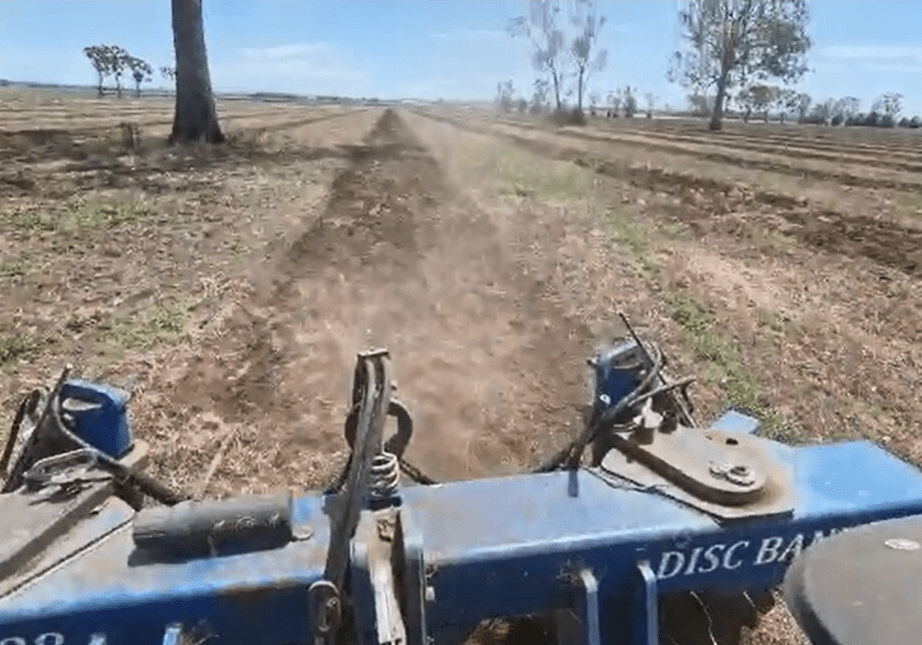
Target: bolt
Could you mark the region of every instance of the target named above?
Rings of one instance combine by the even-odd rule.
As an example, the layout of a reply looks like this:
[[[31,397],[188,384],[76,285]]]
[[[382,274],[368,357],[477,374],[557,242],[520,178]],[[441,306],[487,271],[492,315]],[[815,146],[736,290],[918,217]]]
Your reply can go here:
[[[720,479],[724,478],[726,474],[730,467],[728,464],[719,464],[715,462],[712,462],[709,467],[709,471],[713,477]]]
[[[713,462],[709,468],[711,474],[714,478],[723,479],[740,486],[752,486],[755,482],[755,473],[749,466],[743,465],[736,465],[729,463],[718,464]]]
[[[755,481],[754,473],[750,467],[743,465],[737,465],[730,468],[726,476],[730,482],[741,486],[747,486],[752,485]]]

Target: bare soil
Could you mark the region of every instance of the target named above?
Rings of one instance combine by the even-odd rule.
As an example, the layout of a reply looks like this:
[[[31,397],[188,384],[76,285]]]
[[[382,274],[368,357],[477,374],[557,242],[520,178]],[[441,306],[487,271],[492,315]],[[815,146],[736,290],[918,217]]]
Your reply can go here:
[[[416,420],[408,457],[434,478],[444,480],[521,472],[575,433],[586,394],[585,357],[616,333],[619,308],[671,357],[676,373],[700,376],[695,395],[705,420],[731,404],[751,409],[774,435],[800,443],[866,435],[916,463],[922,462],[922,445],[916,437],[922,382],[922,203],[886,150],[900,152],[899,165],[915,163],[904,140],[810,133],[796,142],[822,170],[823,151],[848,149],[853,163],[881,154],[875,165],[891,183],[841,185],[838,170],[795,179],[783,159],[761,168],[732,163],[760,146],[779,158],[790,134],[779,130],[735,128],[711,140],[687,125],[597,123],[575,133],[478,113],[301,107],[234,102],[220,107],[230,143],[221,147],[166,148],[170,108],[167,102],[0,98],[0,290],[0,403],[7,423],[25,390],[51,380],[64,362],[73,362],[81,374],[133,388],[132,423],[153,448],[153,472],[201,497],[326,485],[346,458],[343,424],[356,351],[386,345],[392,353],[399,394]],[[746,643],[792,644],[800,637],[784,610],[777,610]],[[694,155],[644,149],[646,140],[694,151]],[[139,140],[125,140],[121,123],[136,123]]]

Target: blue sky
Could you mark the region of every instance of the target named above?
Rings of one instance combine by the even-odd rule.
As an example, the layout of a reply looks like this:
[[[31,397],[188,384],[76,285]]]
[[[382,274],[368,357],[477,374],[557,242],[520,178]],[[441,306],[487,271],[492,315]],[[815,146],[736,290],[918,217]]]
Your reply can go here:
[[[205,0],[206,35],[213,81],[217,90],[271,91],[362,96],[473,99],[492,99],[497,81],[511,77],[517,88],[529,89],[534,78],[527,43],[510,39],[503,30],[510,18],[525,11],[525,2],[509,0]],[[102,42],[118,44],[157,66],[173,62],[169,0],[4,0],[0,2],[0,79],[93,84],[96,75],[81,51],[84,45]],[[800,86],[817,98],[859,96],[864,110],[877,95],[890,90],[904,93],[904,112],[922,112],[922,3],[917,0],[816,0],[811,2],[812,70]],[[655,95],[659,104],[683,105],[684,91],[665,79],[669,56],[678,44],[677,0],[617,0],[598,3],[608,22],[601,35],[608,52],[608,67],[589,81],[603,97],[611,89],[628,84]]]

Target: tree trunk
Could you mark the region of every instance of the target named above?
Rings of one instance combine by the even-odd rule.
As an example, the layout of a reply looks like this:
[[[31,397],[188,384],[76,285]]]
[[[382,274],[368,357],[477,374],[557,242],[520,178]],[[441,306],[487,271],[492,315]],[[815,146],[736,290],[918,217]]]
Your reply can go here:
[[[98,97],[104,97],[104,91],[103,87],[104,81],[104,77],[102,72],[98,72]]]
[[[139,98],[141,97],[140,82],[136,82],[136,97]]]
[[[176,94],[174,120],[169,142],[186,141],[204,141],[210,143],[223,143],[225,139],[218,122],[212,90],[204,36],[202,5],[202,0],[172,0],[172,22],[176,63]]]
[[[552,76],[554,88],[556,109],[559,112],[561,108],[561,104],[559,83],[559,79],[556,70],[552,70]]]
[[[709,129],[713,131],[721,130],[722,126],[722,121],[724,110],[724,106],[729,75],[726,73],[722,73],[718,80],[714,106],[711,119],[709,125]]]
[[[122,98],[122,88],[120,82],[120,78],[117,74],[116,79],[117,98],[120,99]]]
[[[578,110],[581,114],[582,110],[583,104],[582,105],[583,94],[584,69],[580,68],[578,75]]]

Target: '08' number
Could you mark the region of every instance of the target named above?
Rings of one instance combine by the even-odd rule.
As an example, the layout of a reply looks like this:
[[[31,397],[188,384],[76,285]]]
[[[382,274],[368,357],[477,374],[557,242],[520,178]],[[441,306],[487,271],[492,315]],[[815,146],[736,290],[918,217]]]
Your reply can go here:
[[[35,638],[31,645],[63,645],[65,641],[63,634],[51,632],[42,634]],[[30,643],[23,637],[14,636],[4,638],[0,641],[0,645],[30,645]]]

